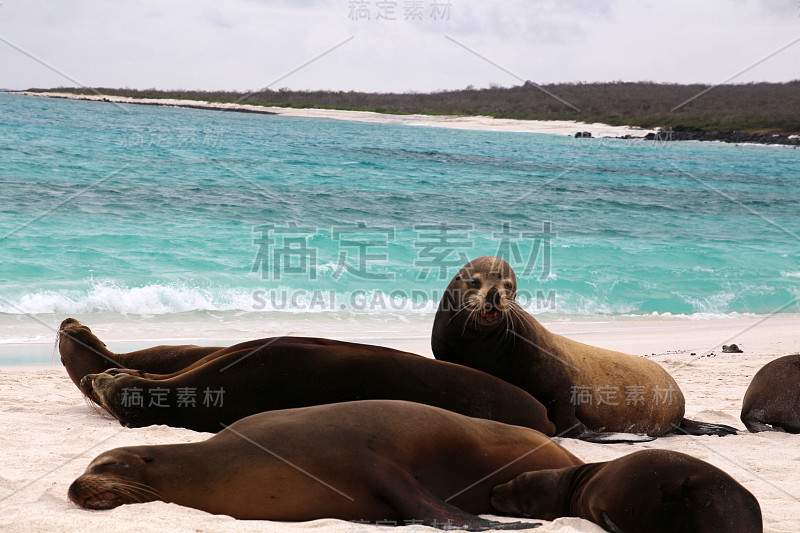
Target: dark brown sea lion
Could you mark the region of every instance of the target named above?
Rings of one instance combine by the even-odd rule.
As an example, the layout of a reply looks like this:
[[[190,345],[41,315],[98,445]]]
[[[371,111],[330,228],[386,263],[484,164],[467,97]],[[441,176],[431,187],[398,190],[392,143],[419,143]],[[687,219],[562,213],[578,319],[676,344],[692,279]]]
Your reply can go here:
[[[241,420],[208,440],[196,443],[118,448],[99,455],[69,488],[68,496],[75,504],[92,509],[110,509],[123,504],[161,500],[241,519],[304,521],[326,518],[353,520],[410,522],[475,529],[530,528],[536,524],[505,525],[481,519],[474,515],[493,511],[488,498],[492,487],[527,471],[558,468],[583,464],[575,456],[535,430],[464,416],[430,406],[402,401],[370,400],[262,413]]]
[[[100,373],[110,368],[125,368],[146,369],[151,372],[162,373],[174,372],[182,369],[211,353],[223,349],[218,347],[202,347],[191,345],[162,346],[126,353],[114,353],[108,350],[103,342],[93,334],[89,328],[73,318],[67,318],[60,324],[57,341],[62,363],[73,382],[79,387],[81,379],[88,374]]]
[[[789,433],[800,433],[800,353],[781,357],[766,364],[755,375],[744,396],[741,414],[741,419],[749,431],[754,432],[783,430]]]
[[[674,379],[657,363],[640,357],[587,345],[550,332],[515,302],[517,285],[514,271],[507,262],[497,257],[481,257],[465,265],[449,284],[437,310],[432,333],[432,349],[437,359],[476,368],[505,380],[529,392],[545,405],[559,435],[603,441],[604,437],[596,435],[598,431],[644,434],[655,437],[677,430],[691,434],[735,434],[736,430],[728,426],[705,424],[684,419],[684,397]]]
[[[725,472],[705,462],[685,454],[666,450],[643,450],[612,461],[522,474],[514,480],[498,486],[492,491],[491,502],[495,509],[506,514],[550,520],[566,516],[579,517],[594,522],[614,533],[718,533],[761,533],[763,529],[761,511],[758,501],[750,492]]]
[[[548,420],[546,409],[528,393],[499,379],[476,370],[388,348],[324,339],[282,337],[250,341],[214,352],[176,373],[164,375],[154,375],[137,371],[111,369],[103,373],[86,375],[79,381],[82,391],[126,426],[137,427],[159,424],[213,432],[244,417],[265,411],[368,399],[407,400],[436,406],[469,416],[494,420],[531,428],[553,436],[556,427]],[[62,339],[61,346],[73,360],[91,359],[94,354],[83,346],[103,344],[87,330]]]

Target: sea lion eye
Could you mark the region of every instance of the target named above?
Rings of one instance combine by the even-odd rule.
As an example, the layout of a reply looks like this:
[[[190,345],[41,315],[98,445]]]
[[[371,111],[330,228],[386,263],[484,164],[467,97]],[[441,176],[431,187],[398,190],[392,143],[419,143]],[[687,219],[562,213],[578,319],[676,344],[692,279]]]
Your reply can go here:
[[[513,287],[512,283],[510,282],[506,282],[504,285],[504,286],[507,291],[511,291]]]
[[[474,278],[469,281],[470,286],[474,288],[478,288],[481,286],[481,282],[480,279],[474,279]]]
[[[129,464],[122,462],[108,461],[97,466],[101,468],[107,467],[126,468],[128,468]]]

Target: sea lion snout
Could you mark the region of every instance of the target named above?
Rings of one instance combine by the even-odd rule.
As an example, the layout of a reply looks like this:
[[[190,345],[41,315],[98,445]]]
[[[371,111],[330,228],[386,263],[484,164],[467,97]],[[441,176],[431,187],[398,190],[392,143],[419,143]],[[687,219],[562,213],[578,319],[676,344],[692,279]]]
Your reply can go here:
[[[495,486],[490,493],[490,502],[493,508],[501,513],[509,515],[525,517],[530,517],[528,510],[520,501],[517,493],[515,479],[511,481]]]
[[[142,503],[162,498],[159,492],[148,484],[146,477],[147,465],[154,460],[151,456],[126,448],[119,448],[101,454],[87,467],[86,471],[71,484],[68,490],[68,498],[77,505],[89,509],[103,510],[110,509],[129,503]]]
[[[73,328],[82,327],[82,325],[77,319],[71,318],[65,318],[61,323],[59,327],[59,333],[65,332]]]
[[[111,484],[99,476],[89,474],[81,476],[72,483],[68,490],[68,498],[77,505],[88,509],[105,510],[114,508],[126,503],[121,497],[119,493],[112,489]]]
[[[492,286],[487,293],[485,301],[486,304],[493,307],[498,307],[501,302],[501,298],[500,293],[496,287]]]
[[[82,392],[87,396],[91,398],[94,390],[93,384],[94,378],[97,374],[89,374],[81,378],[79,386]]]
[[[486,326],[492,326],[498,323],[506,311],[507,313],[510,303],[514,301],[509,291],[502,283],[492,283],[483,295],[479,294],[475,297],[478,301],[480,323]]]
[[[97,405],[104,406],[98,391],[102,391],[102,385],[101,378],[106,374],[100,373],[102,374],[89,374],[80,379],[79,387],[86,397]]]

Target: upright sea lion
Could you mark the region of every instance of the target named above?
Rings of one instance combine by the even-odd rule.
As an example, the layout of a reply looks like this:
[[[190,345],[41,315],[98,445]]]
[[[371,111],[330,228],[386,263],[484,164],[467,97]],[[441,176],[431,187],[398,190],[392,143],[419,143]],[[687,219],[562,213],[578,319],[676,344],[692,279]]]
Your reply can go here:
[[[123,504],[161,500],[235,518],[286,521],[305,521],[326,518],[353,520],[411,522],[450,528],[465,526],[472,529],[531,528],[536,524],[503,525],[478,518],[477,514],[492,512],[488,496],[492,487],[524,472],[580,465],[581,461],[538,431],[460,415],[442,409],[404,401],[371,400],[269,412],[247,417],[207,440],[198,443],[118,448],[99,455],[69,488],[69,500],[89,509],[110,509]]]
[[[755,375],[744,396],[741,414],[741,419],[749,431],[756,432],[775,430],[782,430],[791,433],[800,433],[800,353],[781,357],[766,364]]]
[[[735,434],[736,430],[728,426],[706,424],[684,420],[684,397],[674,379],[657,363],[640,357],[587,345],[550,332],[515,302],[517,285],[514,271],[507,262],[497,257],[481,257],[465,265],[449,284],[437,310],[432,333],[432,347],[435,358],[478,369],[501,378],[527,391],[544,404],[559,434],[595,440],[597,431],[641,433],[656,437],[677,429],[688,434]]]
[[[230,424],[244,417],[265,411],[367,399],[388,399],[412,401],[436,406],[469,416],[494,420],[532,428],[553,436],[556,427],[548,420],[546,409],[528,393],[497,378],[473,369],[387,348],[323,339],[282,337],[251,341],[213,352],[181,371],[163,376],[128,370],[111,369],[103,373],[86,375],[79,381],[82,391],[126,426],[133,427],[161,424],[217,433],[222,429],[221,423]],[[92,359],[93,353],[83,346],[102,344],[87,328],[61,340],[61,348],[70,354],[71,360]]]
[[[592,521],[614,533],[646,532],[651,533],[761,533],[763,529],[761,511],[758,501],[750,492],[725,472],[705,462],[685,454],[667,450],[643,450],[612,461],[522,474],[512,481],[495,487],[490,497],[494,508],[503,513],[547,520],[570,516]]]

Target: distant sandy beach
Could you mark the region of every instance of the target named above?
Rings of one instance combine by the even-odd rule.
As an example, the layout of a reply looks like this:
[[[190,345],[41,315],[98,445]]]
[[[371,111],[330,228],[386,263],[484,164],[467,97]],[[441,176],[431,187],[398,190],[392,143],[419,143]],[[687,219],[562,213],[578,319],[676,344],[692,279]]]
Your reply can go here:
[[[580,341],[647,356],[663,365],[676,379],[687,398],[687,417],[703,421],[729,424],[744,431],[739,436],[719,437],[672,436],[637,445],[602,445],[561,438],[559,442],[586,462],[608,460],[645,448],[665,448],[688,453],[722,468],[755,494],[761,505],[767,532],[795,532],[800,521],[800,492],[795,481],[800,473],[800,436],[778,433],[748,434],[739,419],[741,401],[754,373],[771,359],[800,350],[800,334],[796,316],[710,320],[615,320],[606,322],[547,324],[554,330]],[[100,452],[120,446],[198,441],[209,435],[164,426],[125,430],[114,420],[88,406],[60,366],[33,367],[0,367],[0,423],[6,429],[0,437],[3,453],[0,460],[1,531],[127,532],[268,531],[339,533],[377,533],[388,529],[330,520],[293,524],[239,521],[161,502],[125,506],[109,511],[88,511],[72,505],[65,496],[68,486]],[[430,355],[427,329],[413,330],[406,339],[362,339]],[[570,533],[599,533],[604,530],[588,522],[572,518],[548,523],[535,531]],[[132,340],[118,341],[109,332],[99,333],[113,351],[123,351]],[[745,354],[722,354],[720,345],[736,342],[745,350]],[[408,526],[407,532],[436,531],[422,526]],[[53,345],[41,345],[41,349],[51,351]]]
[[[274,107],[229,103],[216,103],[194,100],[135,98],[106,95],[78,95],[69,93],[47,92],[15,92],[11,94],[76,100],[99,101],[126,104],[135,104],[179,107],[272,114],[295,117],[320,118],[368,123],[419,126],[470,130],[535,133],[573,136],[578,132],[589,132],[594,137],[622,137],[626,135],[641,137],[657,130],[637,128],[628,126],[614,126],[598,123],[591,124],[573,121],[553,121],[500,119],[484,116],[395,115],[370,112],[310,108],[306,109]]]

